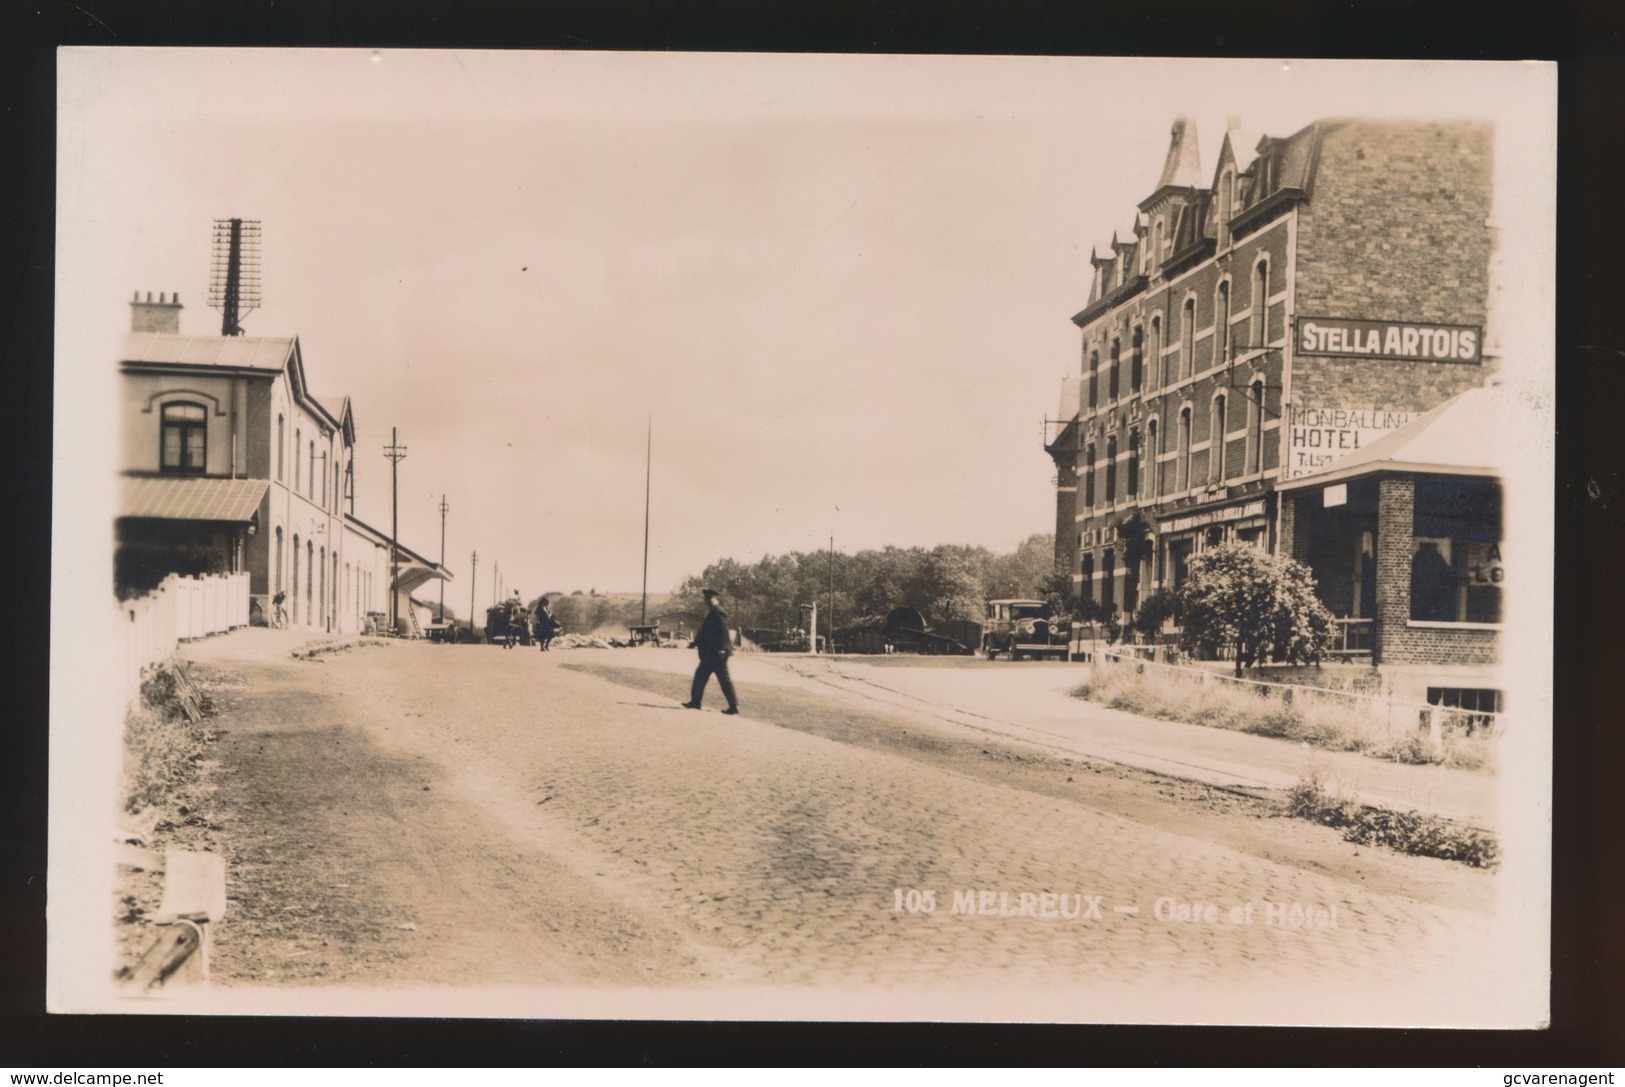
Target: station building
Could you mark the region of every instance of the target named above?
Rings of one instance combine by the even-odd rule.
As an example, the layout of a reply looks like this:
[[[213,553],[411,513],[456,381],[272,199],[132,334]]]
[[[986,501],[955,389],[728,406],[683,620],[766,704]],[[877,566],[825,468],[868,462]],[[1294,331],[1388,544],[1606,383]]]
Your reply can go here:
[[[120,355],[123,399],[122,495],[116,523],[115,588],[122,598],[151,590],[167,575],[248,572],[254,621],[271,616],[273,596],[282,592],[289,625],[333,633],[365,631],[370,617],[389,614],[389,592],[397,593],[396,615],[411,623],[410,593],[429,579],[450,577],[445,569],[400,544],[392,584],[389,537],[356,518],[355,421],[349,397],[318,398],[309,391],[298,338],[181,335],[179,296],[137,297],[131,302],[132,322]]]
[[[1227,131],[1212,172],[1202,170],[1193,123],[1175,121],[1163,170],[1125,233],[1094,254],[1087,304],[1072,318],[1080,333],[1080,368],[1063,383],[1061,413],[1045,445],[1057,468],[1056,567],[1070,570],[1079,595],[1131,615],[1150,592],[1181,587],[1194,554],[1232,540],[1321,561],[1322,595],[1339,620],[1338,652],[1380,666],[1386,661],[1481,664],[1494,658],[1494,619],[1479,595],[1445,622],[1471,622],[1490,628],[1462,642],[1397,637],[1402,609],[1381,573],[1389,564],[1409,578],[1413,550],[1444,537],[1408,523],[1401,543],[1399,513],[1378,529],[1379,498],[1409,487],[1420,519],[1428,502],[1482,502],[1471,547],[1452,546],[1438,558],[1456,569],[1500,530],[1498,489],[1492,476],[1445,495],[1467,476],[1453,468],[1431,473],[1410,462],[1390,471],[1380,456],[1360,478],[1330,479],[1348,485],[1347,525],[1307,516],[1310,499],[1324,500],[1316,477],[1369,452],[1446,402],[1489,383],[1497,364],[1484,336],[1494,242],[1491,215],[1492,132],[1486,124],[1322,120],[1283,138]],[[1469,418],[1476,402],[1469,398],[1456,414]]]

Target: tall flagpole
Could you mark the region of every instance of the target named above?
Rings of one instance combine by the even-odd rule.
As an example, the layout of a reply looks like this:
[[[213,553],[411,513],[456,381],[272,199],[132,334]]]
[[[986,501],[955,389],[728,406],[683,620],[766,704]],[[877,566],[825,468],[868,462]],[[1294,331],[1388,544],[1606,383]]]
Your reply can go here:
[[[647,626],[647,576],[649,541],[650,511],[650,485],[652,465],[652,414],[648,422],[648,430],[646,448],[646,493],[642,596],[642,602],[640,608],[640,626]]]

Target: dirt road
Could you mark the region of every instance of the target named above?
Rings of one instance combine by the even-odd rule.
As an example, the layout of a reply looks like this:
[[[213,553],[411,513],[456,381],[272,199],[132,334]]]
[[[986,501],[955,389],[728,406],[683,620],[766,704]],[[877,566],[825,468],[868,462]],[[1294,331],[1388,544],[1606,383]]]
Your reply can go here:
[[[503,987],[684,993],[670,1015],[776,1007],[744,993],[867,994],[877,1007],[931,1009],[939,1002],[998,999],[1018,1017],[1279,1021],[1460,1022],[1460,1000],[1494,981],[1482,950],[1494,927],[1495,877],[1454,864],[1349,846],[1328,829],[1272,816],[1267,806],[1234,794],[1029,747],[827,687],[748,658],[735,666],[746,715],[685,711],[687,656],[656,651],[524,651],[393,642],[295,662],[246,631],[199,648],[205,674],[238,680],[221,686],[208,817],[228,855],[230,912],[215,936],[215,981],[225,987]],[[1064,1006],[1033,1001],[1059,991]]]

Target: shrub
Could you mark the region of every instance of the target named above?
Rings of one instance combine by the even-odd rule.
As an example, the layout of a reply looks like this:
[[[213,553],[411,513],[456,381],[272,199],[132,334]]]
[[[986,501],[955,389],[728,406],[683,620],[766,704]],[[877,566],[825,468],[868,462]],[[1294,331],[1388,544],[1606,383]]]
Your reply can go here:
[[[1285,557],[1272,556],[1244,542],[1213,547],[1191,559],[1188,579],[1179,594],[1183,613],[1183,639],[1188,648],[1207,649],[1226,644],[1235,648],[1235,674],[1239,677],[1243,668],[1267,660],[1279,662],[1317,661],[1329,644],[1332,616],[1316,595],[1313,577],[1305,566]]]

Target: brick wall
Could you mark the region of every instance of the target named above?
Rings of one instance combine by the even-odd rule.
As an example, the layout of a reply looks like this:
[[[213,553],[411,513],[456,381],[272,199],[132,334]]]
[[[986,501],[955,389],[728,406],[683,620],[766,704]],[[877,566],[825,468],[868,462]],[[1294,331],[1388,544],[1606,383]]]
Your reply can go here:
[[[1379,665],[1388,662],[1389,640],[1393,638],[1397,651],[1410,614],[1410,577],[1414,508],[1414,481],[1408,475],[1381,479],[1378,490],[1378,518],[1376,598],[1377,641],[1375,663]]]
[[[1326,124],[1311,199],[1299,209],[1295,301],[1297,314],[1484,325],[1492,234],[1485,221],[1490,212],[1492,133],[1485,125],[1352,122]],[[1393,411],[1424,410],[1485,381],[1485,369],[1475,364],[1313,357],[1295,358],[1293,375],[1296,406],[1364,408]]]

